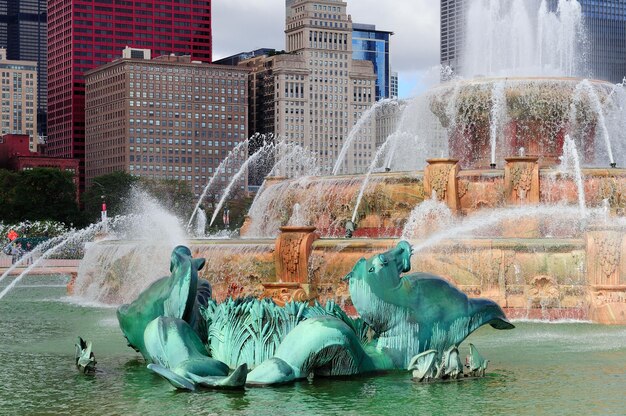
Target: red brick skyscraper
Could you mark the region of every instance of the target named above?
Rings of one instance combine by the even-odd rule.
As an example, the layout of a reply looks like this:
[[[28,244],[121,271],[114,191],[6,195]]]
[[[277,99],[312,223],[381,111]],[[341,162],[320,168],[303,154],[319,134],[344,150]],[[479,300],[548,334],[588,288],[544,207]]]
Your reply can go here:
[[[180,55],[191,55],[192,60],[211,62],[212,52],[211,23],[211,0],[147,0],[143,2],[124,0],[48,0],[48,152],[51,156],[78,158],[80,162],[81,187],[84,186],[85,120],[84,110],[85,94],[84,72],[121,57],[121,51],[127,46],[152,50],[152,56],[175,54]]]

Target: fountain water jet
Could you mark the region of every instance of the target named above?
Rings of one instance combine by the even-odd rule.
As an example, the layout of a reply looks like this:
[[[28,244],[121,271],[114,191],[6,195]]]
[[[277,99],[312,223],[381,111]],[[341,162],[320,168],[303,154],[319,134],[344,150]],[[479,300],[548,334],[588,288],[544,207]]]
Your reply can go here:
[[[581,168],[579,155],[574,140],[568,135],[566,135],[563,150],[563,154],[561,159],[561,163],[558,168],[559,171],[569,175],[574,178],[577,187],[578,205],[581,213],[581,217],[585,218],[586,204],[584,186],[584,180]]]
[[[378,162],[381,156],[387,149],[387,147],[392,140],[388,139],[378,150],[370,165],[368,170],[366,174],[356,200],[355,207],[351,219],[352,223],[355,223],[358,210],[360,203],[366,188],[369,182],[370,177]]]
[[[104,229],[106,222],[100,222],[91,225],[84,229],[68,233],[69,235],[60,238],[61,241],[49,248],[37,259],[21,273],[8,285],[0,293],[0,300],[18,283],[32,270],[36,267],[38,267],[41,262],[68,244],[82,241],[87,238],[92,238],[98,232]]]
[[[463,75],[468,77],[479,76],[574,76],[583,74],[585,70],[586,37],[582,20],[582,9],[577,0],[559,0],[555,12],[549,10],[547,3],[543,0],[534,15],[531,9],[538,1],[518,0],[476,0],[471,2],[468,11],[467,31],[462,65]]]
[[[189,219],[187,224],[187,228],[189,231],[193,220],[201,204],[206,196],[208,191],[218,179],[223,169],[234,159],[239,158],[243,159],[247,157],[247,151],[249,142],[249,138],[234,147],[227,156],[216,169],[213,175],[203,190]]]
[[[492,92],[492,105],[490,115],[490,131],[491,153],[491,167],[495,169],[496,163],[496,153],[497,137],[500,126],[506,116],[506,109],[505,84],[504,80],[494,84]]]
[[[199,208],[197,212],[196,226],[196,230],[195,231],[197,237],[204,237],[206,228],[207,220],[206,212],[203,209]]]
[[[220,200],[215,208],[208,226],[212,226],[218,214],[226,200],[230,195],[230,193],[237,182],[241,179],[244,174],[247,174],[247,170],[250,165],[254,163],[262,157],[267,155],[275,149],[274,143],[270,143],[263,146],[247,159],[241,166],[238,171],[233,177],[223,193]]]
[[[362,129],[366,123],[370,122],[380,108],[389,105],[397,105],[397,101],[390,99],[384,99],[377,102],[372,106],[366,110],[351,129],[343,144],[332,171],[332,175],[337,175],[342,167],[342,165],[351,145],[358,139]]]
[[[574,93],[571,106],[570,124],[576,124],[577,109],[576,104],[579,103],[582,98],[583,93],[585,93],[590,101],[592,110],[594,111],[597,117],[597,124],[599,127],[606,149],[608,158],[611,166],[615,165],[609,132],[607,127],[607,123],[605,117],[604,112],[597,93],[588,80],[584,79],[576,87]],[[613,92],[608,95],[610,99]]]
[[[518,220],[525,217],[538,217],[538,216],[563,218],[567,216],[574,218],[579,219],[580,210],[568,207],[558,206],[527,206],[515,208],[500,209],[478,214],[473,216],[464,218],[460,223],[445,230],[434,234],[422,241],[413,245],[413,252],[419,252],[429,248],[445,240],[452,238],[457,238],[480,229],[493,226],[506,220]],[[594,215],[598,214],[597,210],[592,210]]]

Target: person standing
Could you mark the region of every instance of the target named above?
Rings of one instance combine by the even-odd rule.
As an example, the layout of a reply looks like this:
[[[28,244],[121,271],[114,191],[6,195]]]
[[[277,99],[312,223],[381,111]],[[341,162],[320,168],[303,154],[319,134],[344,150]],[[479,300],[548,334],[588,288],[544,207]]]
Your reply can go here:
[[[13,264],[15,264],[17,262],[19,253],[18,252],[17,244],[16,243],[12,243],[11,249],[12,263]]]
[[[33,263],[32,246],[30,242],[27,242],[26,246],[26,250],[25,255],[27,255],[27,264],[30,265]]]

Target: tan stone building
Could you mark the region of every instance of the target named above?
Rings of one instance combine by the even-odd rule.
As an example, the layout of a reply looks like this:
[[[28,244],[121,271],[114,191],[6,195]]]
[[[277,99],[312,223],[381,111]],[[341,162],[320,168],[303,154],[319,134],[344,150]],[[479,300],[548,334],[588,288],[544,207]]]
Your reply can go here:
[[[86,88],[85,116],[86,120],[86,182],[89,187],[94,177],[117,171],[124,171],[137,176],[155,179],[173,179],[187,182],[195,194],[199,195],[229,152],[248,137],[247,83],[248,73],[246,69],[193,62],[187,57],[166,56],[153,59],[141,59],[140,50],[125,51],[124,56],[133,57],[121,59],[87,72],[85,76]],[[227,184],[235,173],[234,168],[229,167],[221,173],[220,182]]]
[[[0,79],[2,91],[0,113],[0,135],[10,134],[15,135],[29,135],[30,150],[36,153],[38,144],[37,127],[37,62],[7,60],[6,49],[0,47]]]
[[[352,18],[347,13],[347,2],[335,0],[294,0],[287,3],[286,24],[286,52],[242,61],[239,65],[251,70],[251,102],[252,122],[250,128],[252,132],[272,133],[280,140],[298,144],[309,149],[317,158],[323,172],[330,173],[350,131],[362,114],[370,108],[375,101],[375,74],[371,62],[352,60]],[[375,152],[375,117],[371,117],[362,127],[342,166],[341,172],[361,172],[366,171]]]

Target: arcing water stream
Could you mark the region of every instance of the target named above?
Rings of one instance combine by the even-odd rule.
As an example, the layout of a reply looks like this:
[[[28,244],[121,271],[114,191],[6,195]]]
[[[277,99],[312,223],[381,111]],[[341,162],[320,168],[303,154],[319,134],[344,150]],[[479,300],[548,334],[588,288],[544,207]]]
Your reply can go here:
[[[106,225],[106,222],[99,222],[91,225],[84,229],[68,233],[69,235],[60,238],[61,241],[46,250],[46,251],[21,273],[8,285],[0,293],[0,300],[18,283],[32,270],[36,267],[43,261],[68,244],[79,242],[92,238],[99,231],[103,230]],[[4,278],[6,274],[11,273],[8,270],[2,278]]]

